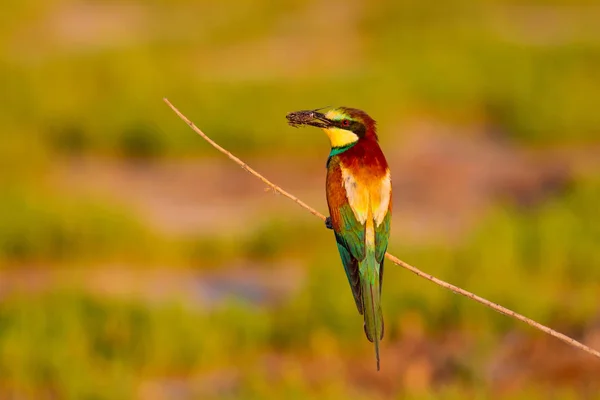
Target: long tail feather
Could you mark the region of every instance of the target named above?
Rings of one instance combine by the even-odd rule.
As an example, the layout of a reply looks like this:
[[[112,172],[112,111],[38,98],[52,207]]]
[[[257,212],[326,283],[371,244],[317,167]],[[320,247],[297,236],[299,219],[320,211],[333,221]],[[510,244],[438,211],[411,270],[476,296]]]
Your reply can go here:
[[[368,340],[374,343],[377,366],[378,371],[380,367],[379,345],[380,341],[383,337],[384,331],[384,325],[381,304],[380,300],[381,298],[379,274],[379,266],[373,257],[367,256],[364,261],[360,263],[362,300],[363,304],[364,328]]]

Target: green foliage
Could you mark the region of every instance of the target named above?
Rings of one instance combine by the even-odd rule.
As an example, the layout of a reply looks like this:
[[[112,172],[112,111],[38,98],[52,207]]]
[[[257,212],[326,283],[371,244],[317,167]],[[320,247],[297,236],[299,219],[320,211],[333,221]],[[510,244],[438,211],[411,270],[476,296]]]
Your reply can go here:
[[[155,129],[152,129],[142,124],[137,124],[125,129],[120,139],[119,148],[124,157],[129,158],[142,158],[146,159],[150,158],[154,158],[162,154],[165,148],[163,141],[164,133],[160,132]]]
[[[309,224],[304,219],[300,221],[295,221],[290,219],[284,220],[280,218],[278,219],[268,220],[264,223],[258,226],[244,239],[238,242],[242,252],[242,256],[246,258],[258,260],[268,260],[278,257],[294,255],[296,256],[304,254],[306,251],[305,247],[311,238],[314,231],[314,224]]]
[[[386,1],[367,6],[356,18],[341,24],[348,43],[340,42],[340,56],[332,56],[337,69],[323,68],[322,60],[331,50],[329,40],[304,43],[311,48],[305,61],[295,68],[270,57],[278,45],[290,52],[297,43],[294,28],[289,28],[289,42],[272,42],[284,20],[313,6],[310,2],[286,2],[278,6],[262,1],[227,7],[217,7],[206,3],[144,4],[138,12],[153,21],[152,30],[139,32],[131,44],[112,46],[92,37],[88,51],[73,51],[66,45],[59,47],[51,35],[36,43],[39,53],[35,63],[9,45],[0,61],[0,81],[12,99],[3,112],[21,125],[31,123],[51,147],[60,151],[111,154],[136,157],[202,153],[206,148],[159,100],[166,95],[223,145],[237,152],[248,153],[267,149],[308,150],[307,139],[286,127],[283,115],[290,110],[330,104],[343,104],[366,107],[380,120],[381,131],[394,133],[398,124],[415,110],[423,110],[444,122],[479,123],[483,117],[516,139],[540,144],[591,141],[597,137],[600,121],[596,110],[600,88],[594,74],[600,66],[600,44],[590,38],[596,26],[586,18],[585,7],[571,4],[572,13],[556,14],[562,24],[572,30],[538,31],[528,23],[544,11],[542,7],[519,8],[509,0],[466,4],[459,0],[433,5],[428,2]],[[26,19],[1,25],[0,35],[10,44],[11,33],[27,28]],[[49,5],[35,13],[40,20],[60,13],[61,7]],[[345,60],[343,48],[353,48],[356,34],[366,43]],[[32,13],[27,1],[13,5],[15,12]],[[244,66],[240,57],[259,60],[258,67]]]
[[[0,12],[0,88],[7,99],[0,112],[0,267],[25,268],[32,266],[67,268],[113,264],[147,268],[158,264],[199,270],[226,269],[235,261],[252,261],[256,268],[275,268],[292,259],[306,272],[297,289],[267,304],[251,305],[231,294],[226,301],[208,305],[200,301],[183,304],[97,298],[78,290],[5,295],[0,303],[0,398],[115,399],[147,398],[145,390],[155,390],[170,398],[281,398],[366,399],[374,396],[348,387],[348,377],[333,367],[317,386],[306,375],[306,360],[372,360],[372,346],[365,338],[331,232],[313,220],[269,219],[222,236],[208,226],[194,237],[172,237],[151,230],[140,221],[136,211],[100,198],[76,198],[54,181],[55,166],[68,157],[107,157],[139,160],[197,156],[213,150],[195,136],[161,101],[164,95],[222,145],[240,155],[295,154],[309,153],[326,139],[288,127],[283,116],[289,111],[328,105],[345,105],[366,108],[379,122],[382,137],[398,135],[404,122],[414,118],[432,119],[441,124],[484,125],[527,144],[546,146],[598,142],[600,91],[600,48],[595,20],[586,0],[393,1],[354,2],[331,8],[309,1],[272,2],[245,0],[229,5],[201,0],[134,2],[123,8],[120,2],[83,2],[81,7],[62,1],[12,1]],[[600,182],[594,178],[577,182],[569,191],[530,210],[499,204],[458,247],[431,245],[415,247],[392,241],[390,251],[419,268],[540,321],[575,331],[585,328],[598,315],[597,296],[600,278]],[[434,399],[490,398],[489,388],[481,387],[483,361],[507,332],[522,328],[518,323],[386,263],[382,305],[386,322],[385,346],[403,338],[408,323],[421,326],[429,338],[449,330],[477,332],[452,385],[427,392],[398,394],[399,398]],[[548,398],[535,387],[496,398]],[[553,398],[577,398],[577,392],[553,390]],[[229,384],[213,388],[221,373]],[[84,33],[70,31],[73,24]]]
[[[246,232],[235,232],[235,234],[215,235],[208,235],[204,232],[200,232],[196,238],[181,240],[181,246],[185,261],[192,266],[205,269],[215,266],[219,267],[236,259],[250,260],[262,263],[266,263],[285,258],[304,258],[307,254],[312,253],[312,249],[306,249],[307,244],[315,234],[315,225],[309,221],[289,218],[285,220],[276,217],[272,219],[265,219],[254,224],[252,229]]]
[[[193,311],[174,304],[149,308],[139,303],[102,300],[66,292],[58,292],[31,298],[15,298],[0,305],[0,383],[3,393],[38,398],[49,393],[62,399],[92,398],[97,399],[129,399],[135,397],[136,379],[174,373],[185,374],[196,369],[232,362],[229,358],[251,355],[264,346],[268,320],[261,316],[261,312],[238,304],[225,305],[214,312]]]
[[[148,261],[152,255],[156,255],[158,239],[146,231],[137,220],[124,211],[106,204],[87,200],[45,196],[27,190],[6,188],[0,195],[0,264],[26,264],[30,262],[63,262],[93,258],[95,262],[109,261],[119,258],[124,260],[133,255]]]
[[[142,382],[168,376],[182,376],[191,391],[209,399],[190,376],[237,366],[242,377],[234,392],[252,398],[274,398],[278,395],[335,397],[346,393],[344,376],[333,373],[325,386],[311,387],[297,362],[289,361],[273,385],[261,384],[272,372],[260,363],[265,354],[278,354],[291,360],[326,355],[336,358],[371,359],[372,346],[364,338],[361,319],[356,310],[332,237],[321,225],[273,220],[238,240],[214,237],[182,242],[175,247],[187,254],[192,248],[197,269],[210,265],[205,256],[223,266],[234,258],[268,260],[291,256],[298,247],[308,265],[306,282],[283,302],[256,307],[234,297],[208,310],[196,303],[155,305],[140,302],[93,298],[76,290],[5,298],[0,306],[0,391],[35,398],[51,392],[59,398],[132,398]],[[391,245],[391,251],[428,272],[547,324],[583,328],[598,311],[596,301],[600,264],[596,245],[600,240],[598,199],[600,195],[600,181],[591,179],[578,182],[562,197],[548,200],[535,209],[520,209],[513,206],[498,207],[482,222],[481,227],[456,248],[429,246],[420,248]],[[2,196],[0,240],[3,259],[13,262],[34,259],[73,262],[87,254],[132,255],[139,261],[154,254],[156,242],[131,219],[104,207],[49,198],[33,203],[31,194],[16,191]],[[448,330],[463,329],[478,332],[472,339],[473,356],[464,360],[464,371],[456,374],[457,389],[436,391],[432,396],[451,399],[464,397],[465,388],[477,388],[481,377],[479,356],[490,353],[501,334],[523,327],[509,319],[433,285],[388,263],[386,267],[383,297],[387,344],[402,339],[408,314],[431,335]],[[531,398],[537,390],[520,397],[514,394],[506,398]]]

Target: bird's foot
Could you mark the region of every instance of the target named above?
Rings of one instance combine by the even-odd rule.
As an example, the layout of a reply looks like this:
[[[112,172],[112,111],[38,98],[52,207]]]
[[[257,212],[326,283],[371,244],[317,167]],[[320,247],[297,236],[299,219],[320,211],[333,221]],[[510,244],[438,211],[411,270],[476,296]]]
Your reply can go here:
[[[327,217],[325,221],[325,225],[327,229],[333,229],[333,226],[331,221],[331,217]]]

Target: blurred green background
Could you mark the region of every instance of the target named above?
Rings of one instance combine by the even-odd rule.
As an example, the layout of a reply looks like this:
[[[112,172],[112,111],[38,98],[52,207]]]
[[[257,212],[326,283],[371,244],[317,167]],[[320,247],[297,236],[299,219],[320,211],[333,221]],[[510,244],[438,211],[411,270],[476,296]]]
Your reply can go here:
[[[381,372],[376,373],[372,346],[366,339],[329,230],[291,202],[264,190],[260,183],[210,148],[161,102],[165,96],[214,139],[284,187],[325,213],[324,168],[329,143],[318,129],[291,129],[283,118],[288,111],[340,104],[364,109],[379,121],[380,139],[392,167],[395,197],[391,252],[415,266],[600,348],[600,74],[600,6],[592,0],[370,1],[159,1],[7,0],[0,15],[0,86],[2,90],[0,163],[0,399],[384,399],[558,399],[595,398],[599,388],[600,363],[575,349],[388,264],[383,293],[386,326]]]

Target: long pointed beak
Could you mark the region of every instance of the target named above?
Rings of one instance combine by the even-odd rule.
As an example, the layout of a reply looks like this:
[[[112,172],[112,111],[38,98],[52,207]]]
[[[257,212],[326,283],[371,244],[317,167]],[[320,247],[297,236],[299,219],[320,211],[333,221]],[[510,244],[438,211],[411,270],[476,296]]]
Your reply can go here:
[[[288,113],[286,116],[289,125],[296,127],[304,125],[308,125],[317,127],[322,128],[326,128],[331,126],[331,122],[321,113],[316,110],[304,110]]]

